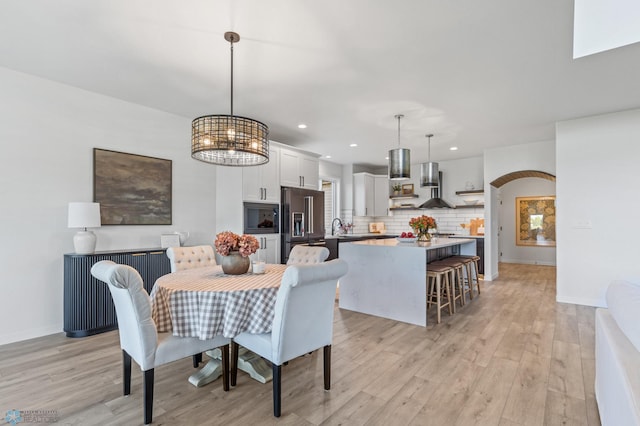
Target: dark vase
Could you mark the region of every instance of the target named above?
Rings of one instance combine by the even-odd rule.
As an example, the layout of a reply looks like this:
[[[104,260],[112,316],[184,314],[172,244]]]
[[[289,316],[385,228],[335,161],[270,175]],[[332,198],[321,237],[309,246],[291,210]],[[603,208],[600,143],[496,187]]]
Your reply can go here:
[[[226,256],[221,256],[221,266],[224,273],[228,275],[239,275],[247,273],[250,265],[250,261],[249,257],[244,257],[237,251],[232,251]]]

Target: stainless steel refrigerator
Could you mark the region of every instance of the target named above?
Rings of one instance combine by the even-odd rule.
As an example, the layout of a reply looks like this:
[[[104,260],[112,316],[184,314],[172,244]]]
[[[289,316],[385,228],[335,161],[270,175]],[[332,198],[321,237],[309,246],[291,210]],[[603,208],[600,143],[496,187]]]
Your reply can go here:
[[[289,257],[289,253],[294,246],[300,244],[325,246],[324,203],[324,193],[320,191],[289,187],[282,187],[281,192],[281,259],[282,263],[286,263]]]

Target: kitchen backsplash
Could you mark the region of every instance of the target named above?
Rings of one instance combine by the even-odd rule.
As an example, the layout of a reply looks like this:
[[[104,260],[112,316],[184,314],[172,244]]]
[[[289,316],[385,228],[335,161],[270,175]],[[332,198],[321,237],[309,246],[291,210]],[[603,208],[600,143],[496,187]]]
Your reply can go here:
[[[409,224],[410,219],[417,216],[426,215],[434,217],[436,220],[438,232],[447,233],[465,234],[465,230],[459,225],[465,223],[469,223],[471,219],[484,219],[484,208],[467,208],[463,209],[431,209],[404,211],[392,211],[393,216],[366,217],[362,216],[352,216],[354,226],[353,233],[357,234],[369,232],[368,224],[371,222],[383,222],[385,223],[388,234],[399,234],[403,232],[411,231]]]

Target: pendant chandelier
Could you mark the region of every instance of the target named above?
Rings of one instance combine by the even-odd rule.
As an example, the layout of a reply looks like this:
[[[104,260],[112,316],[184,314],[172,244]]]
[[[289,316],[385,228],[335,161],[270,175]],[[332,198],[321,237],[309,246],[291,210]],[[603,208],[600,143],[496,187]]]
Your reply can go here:
[[[427,134],[426,136],[428,139],[428,162],[421,164],[421,174],[420,187],[437,187],[439,183],[438,163],[431,162],[430,157],[430,140],[433,134]]]
[[[410,178],[410,149],[400,148],[400,121],[405,115],[399,114],[394,116],[398,121],[398,148],[389,151],[389,180],[406,180]]]
[[[268,128],[265,124],[252,119],[234,115],[233,110],[233,44],[240,40],[240,36],[234,32],[226,32],[223,37],[230,43],[231,49],[231,106],[229,115],[208,115],[199,117],[193,120],[192,127],[191,155],[194,159],[208,163],[226,166],[251,166],[263,164],[269,162],[269,151]]]

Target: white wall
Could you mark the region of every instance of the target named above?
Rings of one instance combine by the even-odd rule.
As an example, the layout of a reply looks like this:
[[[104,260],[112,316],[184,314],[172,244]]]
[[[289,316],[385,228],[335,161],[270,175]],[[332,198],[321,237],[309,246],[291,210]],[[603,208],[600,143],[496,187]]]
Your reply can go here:
[[[555,141],[546,141],[485,150],[484,156],[485,218],[485,279],[495,279],[498,275],[498,263],[499,259],[498,244],[498,232],[500,220],[499,191],[490,185],[492,181],[508,173],[525,170],[539,170],[556,176]]]
[[[640,238],[639,214],[640,206],[639,186],[640,178],[640,109],[557,123],[556,139],[557,155],[557,193],[558,207],[557,230],[557,300],[561,302],[600,306],[605,306],[605,291],[611,280],[620,279],[640,282],[640,270],[638,266],[638,251],[634,248]]]
[[[4,301],[0,314],[0,344],[17,341],[63,331],[63,254],[73,252],[72,238],[76,230],[67,228],[67,206],[70,201],[93,201],[93,151],[95,147],[173,160],[173,226],[104,226],[95,230],[98,239],[97,250],[106,250],[159,247],[161,233],[176,231],[190,231],[189,244],[212,243],[216,228],[215,215],[215,167],[190,159],[190,119],[146,108],[5,69],[0,67],[0,171],[1,220],[3,232],[0,260],[3,276],[0,288],[0,299]]]
[[[556,248],[551,246],[517,246],[516,241],[516,197],[551,196],[556,195],[555,182],[540,178],[524,178],[512,181],[502,186],[500,190],[501,209],[500,213],[501,221],[500,244],[501,262],[547,265],[556,265]]]

